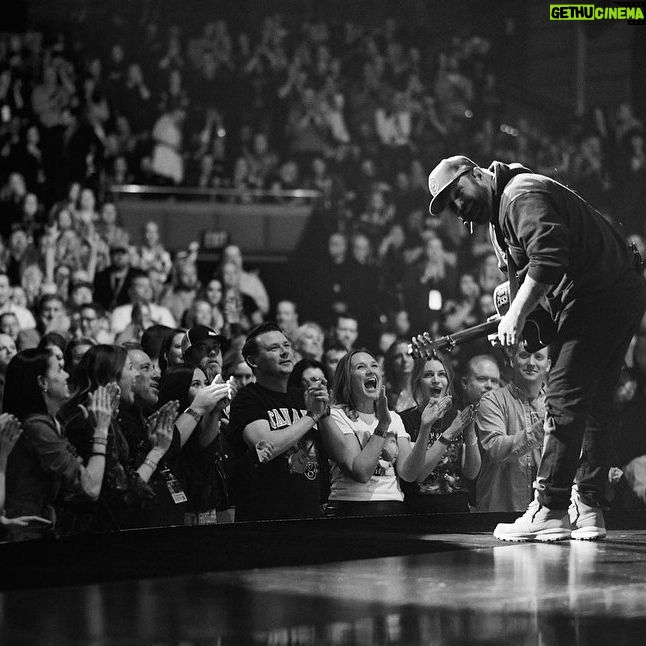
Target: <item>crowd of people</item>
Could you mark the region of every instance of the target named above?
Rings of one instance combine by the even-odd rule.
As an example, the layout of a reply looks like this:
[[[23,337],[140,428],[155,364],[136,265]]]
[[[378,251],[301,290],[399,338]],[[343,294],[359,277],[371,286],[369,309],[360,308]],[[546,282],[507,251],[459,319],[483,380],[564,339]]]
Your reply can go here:
[[[474,158],[519,161],[580,191],[644,251],[643,203],[646,169],[642,123],[628,104],[594,112],[558,137],[544,124],[533,124],[506,104],[489,39],[468,33],[430,46],[392,18],[378,28],[313,20],[297,27],[284,14],[266,16],[254,30],[237,30],[224,19],[213,20],[193,34],[158,17],[130,24],[128,41],[107,29],[98,37],[85,12],[71,15],[68,32],[13,33],[0,40],[0,387],[4,392],[0,429],[0,486],[7,477],[1,522],[13,538],[171,524],[408,511],[520,511],[527,505],[540,454],[546,356],[518,354],[510,360],[484,338],[428,360],[409,356],[408,342],[415,333],[448,334],[482,323],[495,312],[492,290],[505,280],[488,239],[480,232],[471,235],[454,219],[428,215],[427,171],[451,150],[462,149]],[[226,189],[216,199],[247,203],[257,199],[296,204],[291,188],[316,189],[310,223],[278,289],[268,290],[259,273],[246,266],[239,245],[226,246],[217,270],[201,281],[198,270],[199,244],[174,250],[153,220],[146,224],[141,245],[123,225],[110,188],[122,183]],[[616,467],[609,480],[624,504],[638,504],[620,478],[624,465],[645,452],[639,444],[646,380],[646,325],[633,342],[615,399],[617,423]]]

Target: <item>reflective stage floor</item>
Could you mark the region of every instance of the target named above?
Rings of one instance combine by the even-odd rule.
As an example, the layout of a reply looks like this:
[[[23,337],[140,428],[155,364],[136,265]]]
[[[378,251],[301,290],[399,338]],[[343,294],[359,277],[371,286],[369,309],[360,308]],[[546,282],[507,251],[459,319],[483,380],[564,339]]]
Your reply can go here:
[[[5,590],[0,596],[0,645],[73,644],[85,645],[146,644],[182,646],[213,645],[402,645],[407,644],[533,645],[646,644],[646,530],[612,530],[604,543],[568,541],[553,544],[497,542],[489,533],[419,534],[416,539],[421,548],[398,555],[352,558],[315,563],[261,567],[157,578],[130,578],[124,581]],[[372,532],[374,540],[393,541],[393,533]],[[205,541],[202,550],[220,550],[216,541]]]

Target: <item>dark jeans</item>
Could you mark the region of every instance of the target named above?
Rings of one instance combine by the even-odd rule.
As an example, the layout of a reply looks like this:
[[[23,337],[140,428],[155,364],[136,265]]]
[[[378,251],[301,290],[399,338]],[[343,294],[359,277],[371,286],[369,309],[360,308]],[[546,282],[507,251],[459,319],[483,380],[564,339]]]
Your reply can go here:
[[[562,314],[559,321],[557,339],[550,347],[551,367],[548,378],[546,431],[541,462],[538,469],[537,484],[539,502],[551,509],[568,509],[571,486],[576,481],[583,502],[593,506],[604,505],[603,494],[607,479],[610,445],[607,427],[610,417],[612,397],[631,338],[636,331],[646,307],[646,283],[636,272],[630,271],[615,289],[594,297],[575,300]]]

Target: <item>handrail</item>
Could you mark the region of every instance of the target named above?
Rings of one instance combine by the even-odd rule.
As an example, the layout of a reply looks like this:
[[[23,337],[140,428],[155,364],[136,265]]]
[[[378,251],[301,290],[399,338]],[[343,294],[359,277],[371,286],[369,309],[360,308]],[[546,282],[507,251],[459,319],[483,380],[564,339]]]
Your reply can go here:
[[[309,189],[281,190],[225,188],[181,187],[175,187],[133,184],[115,184],[110,187],[110,193],[115,193],[135,195],[163,195],[167,196],[180,195],[186,196],[235,197],[274,198],[315,199],[321,195],[320,191]]]

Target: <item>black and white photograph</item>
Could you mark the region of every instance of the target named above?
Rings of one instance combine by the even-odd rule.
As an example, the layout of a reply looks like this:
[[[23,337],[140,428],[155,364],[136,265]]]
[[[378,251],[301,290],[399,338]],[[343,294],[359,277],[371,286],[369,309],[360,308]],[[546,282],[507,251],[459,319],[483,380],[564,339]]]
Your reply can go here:
[[[557,4],[536,0],[13,0],[5,3],[0,29],[0,645],[13,646],[632,646],[644,642],[646,622],[646,1]]]

